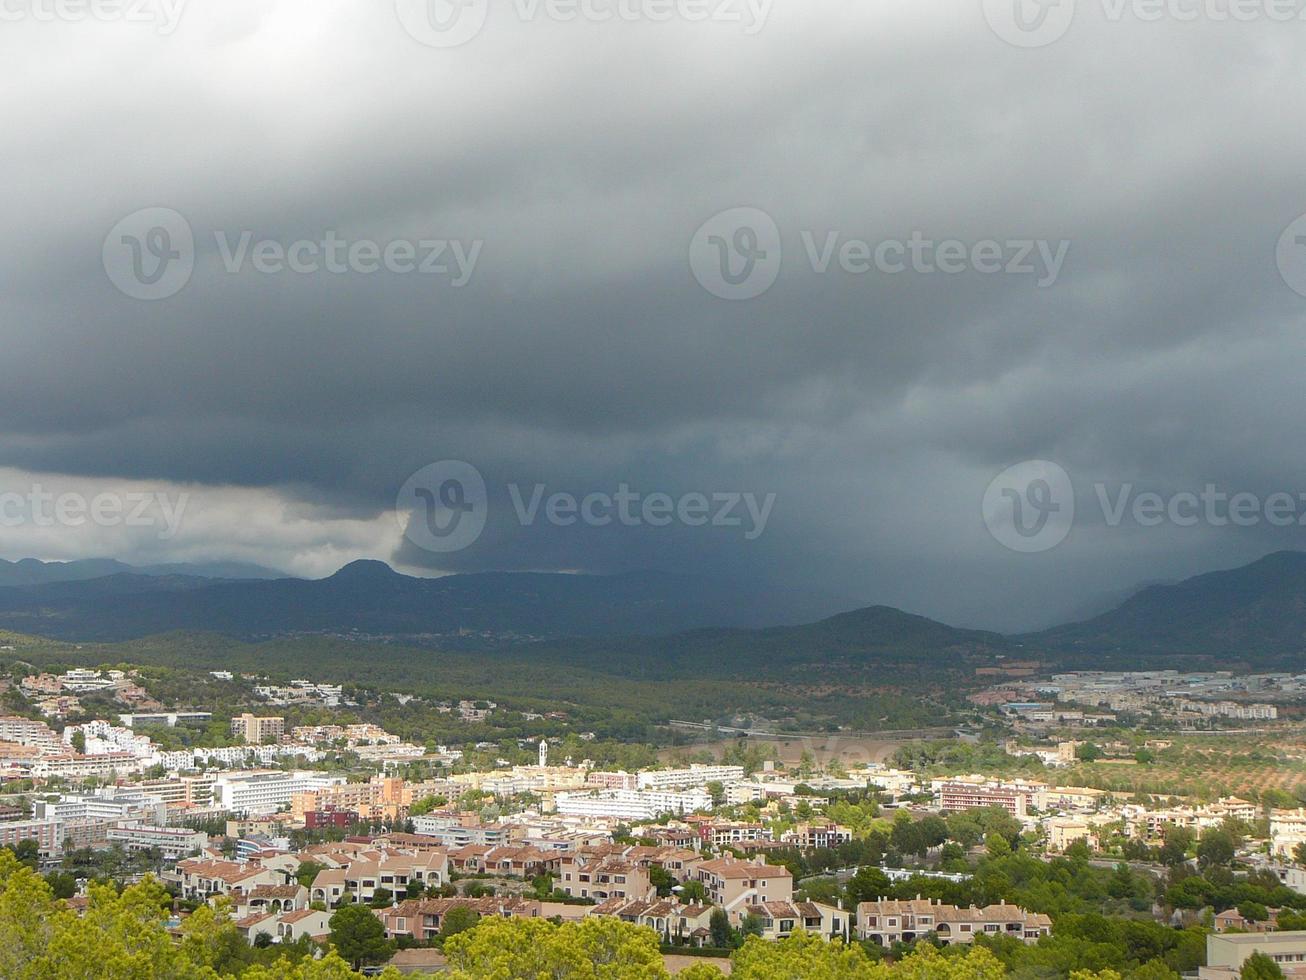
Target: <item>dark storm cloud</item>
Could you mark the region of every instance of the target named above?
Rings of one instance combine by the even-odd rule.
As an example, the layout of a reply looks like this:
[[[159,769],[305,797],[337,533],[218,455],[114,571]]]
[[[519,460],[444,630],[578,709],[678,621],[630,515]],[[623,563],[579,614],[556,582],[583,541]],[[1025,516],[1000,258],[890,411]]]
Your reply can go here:
[[[779,0],[756,37],[728,24],[523,23],[496,5],[483,35],[454,50],[433,50],[405,35],[390,4],[192,2],[167,37],[121,24],[5,23],[0,41],[11,83],[0,100],[7,164],[0,255],[0,465],[28,471],[252,489],[308,507],[308,522],[357,519],[340,554],[357,554],[411,472],[440,458],[472,461],[491,487],[491,524],[472,548],[440,556],[377,533],[378,556],[432,569],[664,567],[796,584],[968,623],[1005,627],[1047,622],[1091,596],[1303,544],[1297,528],[1106,528],[1093,514],[1093,483],[1130,481],[1165,493],[1216,483],[1263,494],[1303,487],[1300,364],[1306,349],[1306,300],[1286,287],[1274,262],[1279,232],[1306,208],[1302,24],[1110,23],[1083,1],[1073,30],[1046,48],[1019,51],[995,37],[976,3],[891,5]],[[583,495],[628,484],[647,492],[776,494],[767,532],[750,542],[724,528],[520,527],[506,495],[511,483]],[[484,244],[466,286],[422,275],[226,274],[214,234],[261,239],[453,239]],[[1068,240],[1063,269],[1046,289],[1028,275],[814,272],[802,233],[816,239]],[[1014,555],[989,536],[979,512],[987,483],[1012,462],[1050,458],[1069,470],[1082,503],[1071,536],[1046,554]],[[174,207],[190,221],[198,248],[192,281],[174,298],[144,303],[116,292],[101,266],[101,241],[119,219],[144,206]],[[779,226],[785,261],[773,288],[746,303],[715,299],[690,275],[689,240],[712,214],[740,205],[764,209]],[[305,538],[258,522],[265,563],[288,565]]]

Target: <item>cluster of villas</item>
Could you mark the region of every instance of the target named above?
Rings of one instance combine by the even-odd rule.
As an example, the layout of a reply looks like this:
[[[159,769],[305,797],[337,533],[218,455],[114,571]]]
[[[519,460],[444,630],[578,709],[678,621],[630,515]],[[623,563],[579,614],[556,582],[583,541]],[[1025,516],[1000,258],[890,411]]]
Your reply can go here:
[[[390,937],[429,940],[438,934],[449,911],[463,907],[481,915],[579,919],[589,916],[609,916],[652,928],[668,943],[708,945],[712,914],[721,909],[736,928],[749,920],[767,939],[780,939],[800,930],[830,938],[868,938],[888,945],[932,934],[945,943],[968,942],[977,934],[1000,933],[1031,942],[1050,930],[1049,919],[1006,905],[961,909],[928,901],[863,903],[855,912],[818,902],[796,901],[790,870],[759,859],[705,858],[699,851],[673,846],[594,844],[555,854],[535,848],[470,846],[460,849],[412,846],[409,834],[312,846],[299,853],[258,851],[239,861],[225,859],[211,851],[179,862],[167,876],[189,901],[230,901],[238,929],[253,944],[262,933],[277,943],[327,936],[331,909],[345,902],[391,902],[374,911]],[[431,898],[417,896],[448,882],[452,871],[479,871],[525,878],[542,866],[557,875],[557,887],[571,899],[588,899],[592,904],[540,901],[515,896]],[[684,885],[661,897],[653,884],[655,867],[679,881],[697,883],[692,897],[681,898]],[[301,884],[297,875],[307,861],[319,869],[309,885]]]

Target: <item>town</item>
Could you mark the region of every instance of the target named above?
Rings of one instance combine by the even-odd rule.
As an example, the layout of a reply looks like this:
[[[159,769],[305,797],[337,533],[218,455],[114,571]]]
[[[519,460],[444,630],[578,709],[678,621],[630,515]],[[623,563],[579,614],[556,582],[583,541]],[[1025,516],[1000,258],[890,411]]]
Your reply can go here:
[[[960,733],[951,741],[906,742],[887,760],[867,760],[834,739],[796,739],[802,754],[787,760],[767,741],[736,740],[717,757],[691,745],[630,769],[575,753],[605,748],[590,732],[574,733],[565,756],[544,737],[448,745],[410,742],[363,718],[369,693],[346,686],[218,670],[192,679],[190,702],[155,696],[156,674],[128,666],[48,672],[14,663],[5,703],[23,711],[0,717],[0,843],[41,871],[76,909],[98,879],[124,886],[155,880],[170,892],[179,933],[198,907],[221,909],[252,949],[338,947],[340,909],[364,910],[376,934],[369,962],[442,970],[446,941],[485,917],[562,922],[610,919],[654,930],[666,957],[725,955],[749,935],[780,943],[802,934],[858,944],[880,956],[900,956],[924,942],[944,947],[1003,939],[1037,950],[1065,908],[1148,918],[1163,928],[1195,931],[1202,941],[1163,959],[1171,971],[1228,977],[1226,938],[1276,932],[1284,957],[1306,956],[1306,932],[1293,947],[1281,930],[1306,924],[1306,809],[1301,798],[1280,788],[1216,795],[1184,786],[1162,793],[1081,784],[1066,777],[1090,770],[1139,770],[1189,736],[1257,737],[1247,723],[1279,725],[1282,742],[1303,737],[1275,708],[1295,714],[1302,690],[1293,676],[1179,675],[1172,671],[1009,677],[970,698],[997,734]],[[1049,895],[983,884],[993,869],[1019,857],[1081,869],[1084,894]],[[434,711],[466,725],[484,724],[509,707],[467,698],[434,705]],[[1160,730],[1121,742],[1108,712],[1150,716]],[[224,713],[191,700],[234,685],[242,702]],[[123,709],[87,719],[88,705]],[[389,700],[411,706],[413,695],[391,691]],[[537,725],[566,718],[526,712]]]

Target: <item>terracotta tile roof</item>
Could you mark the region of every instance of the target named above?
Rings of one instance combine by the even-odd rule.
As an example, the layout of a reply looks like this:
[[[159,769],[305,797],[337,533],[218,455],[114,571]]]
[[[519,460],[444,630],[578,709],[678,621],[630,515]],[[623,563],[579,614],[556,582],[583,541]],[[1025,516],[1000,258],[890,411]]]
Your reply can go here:
[[[284,914],[279,918],[279,922],[287,924],[293,924],[314,915],[318,915],[318,910],[311,909],[303,909]]]

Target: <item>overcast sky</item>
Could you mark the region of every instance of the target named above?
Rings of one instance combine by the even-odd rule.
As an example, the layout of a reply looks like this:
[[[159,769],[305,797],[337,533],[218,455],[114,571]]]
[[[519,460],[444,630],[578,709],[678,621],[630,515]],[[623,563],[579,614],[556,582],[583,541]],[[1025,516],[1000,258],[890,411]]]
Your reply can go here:
[[[376,557],[421,574],[489,569],[676,570],[800,588],[901,607],[958,624],[1014,629],[1045,625],[1137,584],[1241,564],[1275,549],[1304,547],[1306,295],[1306,200],[1306,21],[1273,0],[1228,18],[1226,0],[1162,4],[1090,0],[1027,8],[1018,28],[1011,0],[589,0],[583,9],[526,0],[430,0],[383,0],[159,0],[123,14],[92,1],[8,0],[0,27],[0,144],[0,492],[187,496],[175,528],[102,518],[42,520],[15,505],[0,526],[0,558],[246,559],[304,575],[325,575],[352,557]],[[707,520],[578,522],[517,516],[510,484],[527,502],[539,483],[550,493],[704,495],[775,495],[765,522]],[[406,480],[444,459],[470,463],[488,487],[488,526],[460,551],[429,551],[407,528]],[[1106,516],[1126,486],[1173,499],[1212,484],[1218,493],[1255,493],[1254,518],[1234,527],[1178,504],[1158,524]],[[362,248],[337,271],[277,269],[278,249],[331,237]],[[1073,488],[1074,522],[1039,539],[1035,517],[1069,518],[1057,469],[990,488],[996,476],[1027,459],[1057,463]],[[910,240],[961,245],[912,259]],[[995,515],[1003,511],[1030,533],[1011,537]],[[366,242],[392,249],[378,272]]]

